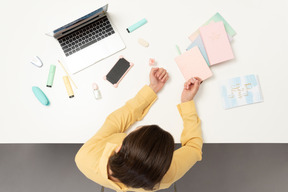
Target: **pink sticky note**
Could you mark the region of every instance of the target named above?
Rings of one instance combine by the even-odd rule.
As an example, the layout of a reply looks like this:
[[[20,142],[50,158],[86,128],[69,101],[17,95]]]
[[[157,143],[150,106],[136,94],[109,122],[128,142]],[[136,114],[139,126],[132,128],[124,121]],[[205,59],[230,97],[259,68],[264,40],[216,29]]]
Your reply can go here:
[[[217,23],[212,23],[206,26],[201,27],[200,30],[200,34],[203,41],[204,46],[206,50],[210,64],[211,65],[217,64],[234,58],[234,55],[230,44],[229,39],[224,26],[223,22],[215,22]]]
[[[185,52],[181,55],[176,57],[175,60],[186,81],[193,77],[198,77],[204,80],[212,76],[212,73],[206,62],[201,53],[198,47],[194,47],[188,51]]]

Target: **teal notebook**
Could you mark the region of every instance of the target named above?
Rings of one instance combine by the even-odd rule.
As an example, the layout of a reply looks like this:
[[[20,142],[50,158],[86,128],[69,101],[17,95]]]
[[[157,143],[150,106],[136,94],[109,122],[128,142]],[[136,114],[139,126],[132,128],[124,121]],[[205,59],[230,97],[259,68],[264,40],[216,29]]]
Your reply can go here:
[[[222,21],[224,25],[226,31],[228,35],[228,36],[233,37],[237,34],[236,33],[235,31],[227,21],[217,12],[216,14],[205,23],[201,26],[203,26],[207,25],[213,21],[213,22],[217,22]],[[189,38],[192,42],[195,41],[195,40],[199,34],[199,29],[193,33],[189,36]]]
[[[211,19],[204,24],[204,25],[208,25],[211,21],[213,21],[217,22],[222,21],[224,25],[226,31],[228,35],[230,35],[232,37],[236,35],[236,32],[235,31],[227,21],[217,12]]]

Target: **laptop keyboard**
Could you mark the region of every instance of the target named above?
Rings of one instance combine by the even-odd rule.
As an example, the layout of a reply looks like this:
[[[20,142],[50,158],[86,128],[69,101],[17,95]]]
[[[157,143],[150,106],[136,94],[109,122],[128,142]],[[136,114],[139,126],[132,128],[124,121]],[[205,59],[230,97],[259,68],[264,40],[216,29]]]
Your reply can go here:
[[[105,16],[93,22],[59,39],[58,40],[66,56],[68,56],[81,50],[96,42],[101,40],[115,33],[107,17],[108,16]]]

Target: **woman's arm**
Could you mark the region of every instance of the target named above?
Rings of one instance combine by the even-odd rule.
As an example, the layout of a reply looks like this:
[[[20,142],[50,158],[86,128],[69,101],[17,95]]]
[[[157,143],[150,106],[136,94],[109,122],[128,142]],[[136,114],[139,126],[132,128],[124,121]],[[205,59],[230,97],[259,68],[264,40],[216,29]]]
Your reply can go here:
[[[168,74],[166,70],[162,68],[152,68],[150,72],[150,86],[145,86],[139,91],[135,97],[126,102],[124,106],[111,113],[106,119],[103,125],[100,129],[87,143],[95,143],[97,140],[105,138],[115,133],[119,133],[124,132],[134,123],[142,119],[147,113],[150,108],[157,98],[157,93],[161,90],[168,79]]]
[[[180,114],[182,118],[184,128],[181,135],[181,141],[182,147],[174,152],[173,158],[171,164],[170,169],[165,180],[168,183],[172,184],[179,179],[198,161],[202,160],[202,147],[203,143],[201,127],[200,120],[197,114],[194,101],[193,100],[199,88],[201,81],[198,77],[194,79],[191,79],[184,84],[184,89],[182,93],[181,100],[182,103],[177,106]]]
[[[172,164],[175,168],[176,172],[175,173],[174,182],[181,178],[196,162],[202,160],[202,147],[203,143],[201,127],[200,120],[197,114],[194,102],[194,100],[182,103],[177,106],[180,114],[183,120],[183,124],[184,128],[181,135],[181,141],[182,147],[174,152],[173,161],[172,159]]]

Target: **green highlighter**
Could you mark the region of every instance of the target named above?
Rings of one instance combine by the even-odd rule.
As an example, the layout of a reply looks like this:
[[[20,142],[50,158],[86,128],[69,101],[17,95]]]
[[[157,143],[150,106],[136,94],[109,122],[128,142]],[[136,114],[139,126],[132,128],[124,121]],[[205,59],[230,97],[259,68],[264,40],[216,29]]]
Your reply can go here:
[[[50,65],[50,68],[47,82],[46,86],[51,88],[53,84],[55,72],[56,70],[56,66],[54,65]]]

